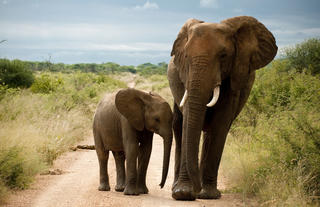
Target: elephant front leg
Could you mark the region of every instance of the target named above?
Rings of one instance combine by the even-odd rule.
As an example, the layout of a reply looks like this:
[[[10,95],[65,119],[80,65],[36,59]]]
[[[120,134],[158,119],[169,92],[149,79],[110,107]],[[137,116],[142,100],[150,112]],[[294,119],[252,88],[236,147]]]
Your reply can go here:
[[[221,197],[221,192],[217,188],[217,183],[218,171],[221,158],[226,138],[227,132],[222,133],[221,129],[215,131],[219,133],[208,132],[204,132],[204,140],[202,149],[202,153],[200,166],[202,189],[200,193],[198,194],[198,198],[203,199],[217,199]]]
[[[194,190],[192,182],[190,178],[187,170],[186,155],[186,147],[180,147],[182,146],[186,146],[186,136],[185,131],[181,134],[182,139],[180,139],[181,144],[178,150],[180,150],[180,155],[176,148],[176,155],[179,158],[176,157],[176,162],[179,161],[177,162],[179,163],[175,163],[175,173],[177,172],[178,173],[178,177],[174,178],[177,179],[172,189],[172,197],[177,200],[195,200],[196,198],[196,194]],[[187,116],[183,116],[183,128],[186,128],[187,120]]]
[[[177,181],[173,187],[172,192],[172,197],[177,200],[195,200],[196,198],[196,194],[193,188],[192,182],[191,181],[188,175],[186,167],[186,161],[185,163],[183,158],[181,161],[181,165],[179,175],[179,177]]]
[[[115,161],[116,165],[117,177],[117,183],[115,187],[115,190],[119,192],[123,192],[125,187],[125,182],[126,178],[125,171],[125,155],[123,151],[118,151],[120,152],[114,151],[112,151]]]
[[[137,189],[137,160],[139,144],[137,139],[125,139],[124,142],[126,158],[126,183],[124,191],[125,196],[126,195],[139,195],[139,193]]]
[[[153,133],[151,132],[145,131],[144,134],[143,138],[139,141],[141,141],[140,143],[138,155],[138,174],[137,189],[139,194],[146,194],[148,193],[148,189],[146,185],[146,176],[147,168],[149,163],[152,147]]]
[[[178,180],[180,168],[181,156],[181,151],[182,133],[182,125],[183,119],[182,114],[176,104],[174,104],[173,119],[173,128],[176,145],[175,148],[175,157],[174,176],[174,180],[172,188],[174,188],[176,185]]]

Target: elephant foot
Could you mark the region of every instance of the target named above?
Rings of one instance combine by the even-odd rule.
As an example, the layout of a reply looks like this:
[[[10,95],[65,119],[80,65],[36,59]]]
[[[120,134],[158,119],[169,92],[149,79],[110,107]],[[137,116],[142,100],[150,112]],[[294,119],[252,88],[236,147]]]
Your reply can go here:
[[[98,189],[100,191],[110,191],[110,187],[109,184],[105,183],[101,183]]]
[[[183,182],[178,182],[174,187],[173,185],[172,196],[173,198],[177,200],[188,200],[192,201],[196,199],[196,193],[194,192],[192,184],[188,182],[182,183]]]
[[[123,184],[119,185],[118,183],[115,187],[115,191],[119,192],[123,192],[125,188],[125,185]]]
[[[135,184],[129,184],[128,186],[127,184],[124,190],[124,194],[127,195],[139,195],[139,193],[137,189]]]
[[[221,192],[215,187],[203,187],[201,191],[198,195],[197,197],[200,199],[219,199],[221,196]]]
[[[138,186],[138,193],[141,194],[148,194],[148,187],[147,189],[146,185],[140,185],[142,186]]]
[[[173,192],[173,189],[177,186],[178,182],[179,181],[174,181],[174,183],[172,185],[171,189]]]

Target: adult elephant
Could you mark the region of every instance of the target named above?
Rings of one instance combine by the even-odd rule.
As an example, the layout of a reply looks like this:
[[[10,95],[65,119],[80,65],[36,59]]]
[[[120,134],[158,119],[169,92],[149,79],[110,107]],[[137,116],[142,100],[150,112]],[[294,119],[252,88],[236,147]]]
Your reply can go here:
[[[168,79],[174,99],[174,115],[173,126],[176,142],[174,183],[172,189],[172,197],[178,200],[193,200],[197,198],[208,199],[217,199],[222,195],[217,188],[217,178],[219,165],[227,134],[233,121],[240,112],[248,98],[255,78],[255,71],[271,62],[277,53],[277,48],[275,39],[270,31],[261,23],[251,16],[240,16],[224,20],[219,23],[207,23],[194,19],[189,19],[182,27],[174,43],[171,54],[172,58],[168,67]],[[203,144],[201,156],[200,169],[198,160],[200,132],[203,131]]]

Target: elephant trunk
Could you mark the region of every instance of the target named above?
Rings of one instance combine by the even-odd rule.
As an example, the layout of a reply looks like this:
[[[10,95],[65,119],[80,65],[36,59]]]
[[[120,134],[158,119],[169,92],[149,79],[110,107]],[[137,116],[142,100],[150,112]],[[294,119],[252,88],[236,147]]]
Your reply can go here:
[[[201,189],[199,167],[198,154],[199,156],[199,145],[201,133],[205,117],[207,106],[209,107],[213,106],[216,102],[219,96],[219,88],[214,89],[214,94],[212,99],[210,102],[210,98],[212,94],[213,87],[209,83],[219,83],[220,77],[219,69],[215,76],[207,73],[211,67],[208,61],[210,57],[206,56],[196,56],[192,58],[191,70],[190,68],[189,73],[189,79],[187,87],[188,91],[187,98],[183,114],[187,115],[184,120],[186,124],[184,131],[184,135],[186,142],[186,165],[189,177],[192,181],[194,193],[198,193]]]
[[[188,101],[186,106],[188,117],[187,115],[186,145],[186,164],[189,177],[193,184],[194,192],[197,193],[201,190],[199,171],[198,157],[199,151],[199,144],[201,132],[204,120],[206,109],[206,103],[201,103],[200,94],[201,94],[199,89],[191,88],[191,89],[188,95]]]
[[[168,136],[163,138],[164,146],[163,162],[162,179],[160,184],[159,184],[162,189],[164,185],[165,184],[168,172],[170,157],[171,150],[172,144],[172,139],[173,139],[172,135]]]

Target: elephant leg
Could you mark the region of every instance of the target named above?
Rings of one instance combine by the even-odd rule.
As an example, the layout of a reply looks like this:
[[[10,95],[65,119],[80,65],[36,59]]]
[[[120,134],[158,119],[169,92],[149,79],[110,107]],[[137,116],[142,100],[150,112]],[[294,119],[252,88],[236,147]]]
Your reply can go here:
[[[143,137],[140,141],[140,143],[138,155],[138,175],[137,186],[139,194],[146,194],[148,193],[148,189],[146,186],[146,176],[147,168],[149,163],[152,147],[153,133],[151,132],[145,132]]]
[[[94,135],[94,139],[96,150],[97,155],[99,163],[99,172],[100,184],[98,190],[101,191],[109,191],[110,189],[108,174],[108,165],[109,151],[107,150],[105,150],[102,140],[99,134],[94,129],[93,133]]]
[[[203,144],[201,161],[200,166],[200,174],[202,185],[202,189],[197,198],[206,199],[217,199],[221,197],[221,193],[217,188],[217,179],[219,166],[226,138],[226,134],[214,137],[213,133],[208,132],[204,132],[204,140]]]
[[[196,194],[193,188],[193,186],[192,181],[191,181],[187,170],[186,157],[186,147],[181,147],[180,159],[179,174],[176,184],[173,186],[172,193],[172,197],[177,200],[195,200],[196,198]],[[186,146],[186,135],[184,130],[182,133],[182,141],[180,146]],[[187,122],[187,116],[183,116],[183,128],[186,128]]]
[[[182,125],[183,119],[182,114],[176,104],[174,104],[173,117],[173,128],[176,146],[175,151],[175,157],[174,176],[174,180],[172,188],[177,184],[177,179],[178,181],[180,167],[181,155],[181,150],[182,132]]]
[[[137,188],[137,160],[139,145],[138,141],[136,138],[128,137],[130,138],[126,138],[122,141],[124,141],[126,160],[126,183],[124,191],[125,196],[126,195],[139,195]]]
[[[233,103],[224,102],[220,107],[216,110],[211,123],[213,127],[211,130],[204,132],[204,140],[202,149],[202,153],[200,165],[200,176],[202,185],[202,189],[197,198],[208,199],[217,199],[221,197],[221,193],[217,188],[217,183],[218,171],[227,135],[234,117],[234,107]]]
[[[115,161],[116,166],[117,178],[115,189],[115,190],[119,192],[123,192],[125,187],[125,177],[126,179],[125,170],[125,153],[122,151],[112,151]]]
[[[109,151],[107,150],[97,150],[98,158],[99,162],[100,176],[100,185],[98,189],[100,191],[109,191],[110,189],[108,173],[108,165]]]

